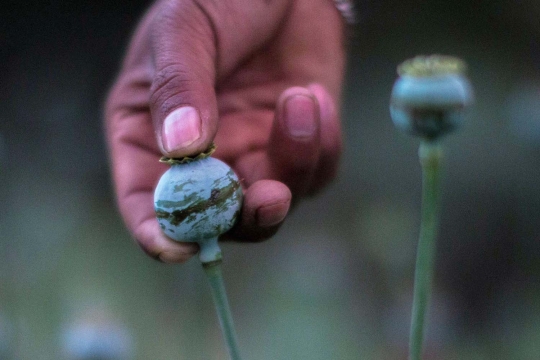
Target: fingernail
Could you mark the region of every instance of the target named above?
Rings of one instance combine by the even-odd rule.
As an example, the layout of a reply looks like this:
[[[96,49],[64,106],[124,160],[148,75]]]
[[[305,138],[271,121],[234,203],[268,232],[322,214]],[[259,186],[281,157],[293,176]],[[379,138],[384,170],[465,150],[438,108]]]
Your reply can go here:
[[[311,137],[314,133],[316,129],[316,115],[315,104],[313,98],[305,95],[293,95],[285,100],[284,111],[284,121],[290,135],[297,138],[302,138]]]
[[[197,111],[195,108],[187,106],[176,109],[167,116],[163,124],[162,131],[162,138],[164,150],[168,152],[177,151],[190,145],[200,138],[201,134],[201,120]]]
[[[259,208],[256,213],[256,222],[258,226],[264,227],[268,227],[276,225],[282,222],[285,218],[287,214],[290,204],[289,202],[288,202],[264,206]]]

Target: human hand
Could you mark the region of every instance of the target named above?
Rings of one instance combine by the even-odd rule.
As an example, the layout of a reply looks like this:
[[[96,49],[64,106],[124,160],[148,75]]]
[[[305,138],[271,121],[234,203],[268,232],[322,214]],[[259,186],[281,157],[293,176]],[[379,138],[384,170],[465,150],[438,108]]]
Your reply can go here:
[[[273,235],[287,214],[291,203],[316,192],[335,176],[341,148],[341,136],[338,109],[344,64],[343,21],[331,0],[223,0],[219,1],[167,0],[156,2],[141,22],[131,42],[119,76],[108,97],[106,108],[106,130],[112,165],[113,180],[121,213],[128,227],[144,251],[151,256],[164,262],[183,262],[198,252],[198,244],[174,242],[163,234],[156,220],[153,205],[153,189],[168,166],[157,161],[160,156],[181,157],[201,153],[214,141],[218,147],[214,155],[231,165],[241,180],[244,191],[244,203],[239,222],[227,236],[237,240],[258,241]]]

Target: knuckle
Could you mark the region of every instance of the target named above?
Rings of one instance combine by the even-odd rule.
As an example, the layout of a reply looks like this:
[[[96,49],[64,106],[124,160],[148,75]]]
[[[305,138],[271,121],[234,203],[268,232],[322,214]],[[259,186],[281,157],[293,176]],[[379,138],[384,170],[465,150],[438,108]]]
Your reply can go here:
[[[173,88],[180,88],[186,85],[186,82],[189,82],[190,76],[189,71],[183,66],[179,64],[171,64],[165,66],[155,74],[152,83],[150,90],[153,97],[158,96],[162,93],[169,89]]]
[[[104,104],[104,113],[106,121],[111,121],[114,114],[118,111],[120,100],[122,94],[123,88],[122,84],[117,80],[109,90],[108,94],[106,96]]]
[[[181,104],[190,102],[190,96],[194,83],[191,73],[184,68],[184,66],[175,64],[166,66],[155,74],[150,90],[150,103],[153,109],[165,114],[166,114]]]
[[[120,121],[125,118],[131,118],[132,114],[144,113],[148,111],[148,101],[150,82],[151,77],[148,71],[137,68],[131,68],[122,72],[110,89],[105,99],[104,106],[104,119],[107,124]]]

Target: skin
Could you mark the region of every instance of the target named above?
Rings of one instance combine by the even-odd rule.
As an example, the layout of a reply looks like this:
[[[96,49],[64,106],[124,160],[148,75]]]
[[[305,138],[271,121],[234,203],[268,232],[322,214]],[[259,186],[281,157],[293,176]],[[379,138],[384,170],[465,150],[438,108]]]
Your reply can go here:
[[[153,191],[160,177],[168,166],[158,162],[159,156],[180,157],[201,153],[214,141],[218,147],[214,156],[228,163],[240,177],[244,191],[244,204],[239,223],[225,237],[240,241],[260,241],[273,235],[287,215],[292,203],[317,192],[335,177],[341,150],[341,134],[338,110],[344,66],[344,22],[331,0],[168,0],[156,2],[145,15],[134,34],[118,77],[109,94],[106,105],[106,130],[115,188],[120,211],[129,229],[143,250],[151,256],[164,262],[184,262],[199,251],[197,244],[176,242],[165,236],[160,230],[153,207]],[[173,111],[184,106],[193,106],[201,121],[199,138],[184,146],[172,150],[166,146],[170,135],[163,130],[164,119]]]

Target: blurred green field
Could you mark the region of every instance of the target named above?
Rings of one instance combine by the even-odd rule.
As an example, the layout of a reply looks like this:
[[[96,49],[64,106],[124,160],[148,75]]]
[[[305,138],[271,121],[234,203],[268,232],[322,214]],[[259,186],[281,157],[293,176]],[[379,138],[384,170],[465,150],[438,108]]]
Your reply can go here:
[[[417,158],[417,142],[394,129],[388,113],[388,102],[397,63],[416,54],[444,53],[458,56],[469,62],[469,76],[476,90],[476,104],[469,113],[464,128],[446,139],[445,187],[435,286],[428,330],[426,359],[531,360],[540,359],[540,39],[540,4],[536,1],[399,1],[359,2],[360,22],[351,32],[348,69],[342,109],[345,149],[338,178],[324,193],[299,205],[273,240],[257,245],[224,244],[224,273],[244,357],[253,360],[406,359],[414,261],[420,205],[420,170]],[[131,240],[116,210],[109,179],[106,151],[101,132],[103,98],[114,78],[126,41],[147,2],[94,2],[88,4],[53,1],[49,3],[8,1],[0,13],[0,162],[0,359],[141,359],[227,359],[204,274],[196,260],[180,266],[163,265],[147,258]]]

